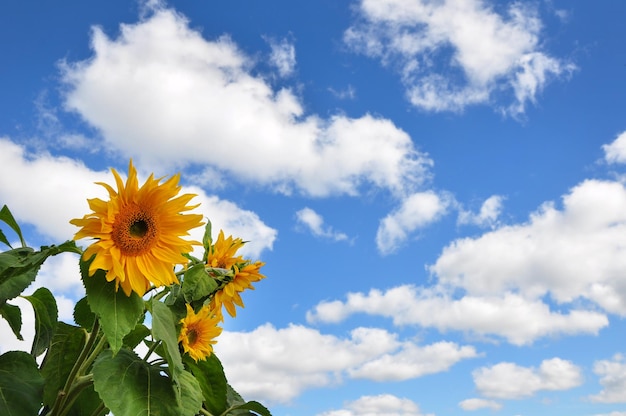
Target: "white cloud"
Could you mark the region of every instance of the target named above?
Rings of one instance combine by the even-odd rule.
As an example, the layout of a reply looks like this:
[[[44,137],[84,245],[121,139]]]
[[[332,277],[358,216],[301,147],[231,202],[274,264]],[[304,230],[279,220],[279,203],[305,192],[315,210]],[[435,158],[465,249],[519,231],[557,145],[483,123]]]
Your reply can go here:
[[[225,331],[220,337],[215,351],[224,364],[228,380],[243,396],[260,400],[286,403],[307,389],[340,383],[344,377],[369,379],[378,381],[407,379],[445,370],[462,359],[474,357],[476,353],[472,347],[461,346],[451,343],[439,343],[423,346],[419,346],[409,341],[399,341],[396,334],[377,328],[356,328],[345,338],[321,333],[315,329],[293,324],[286,328],[278,329],[268,323],[250,332],[235,332]],[[404,369],[394,366],[400,373],[395,375],[390,372],[378,373],[386,363],[397,359],[409,367]]]
[[[476,370],[472,373],[476,387],[480,393],[486,397],[504,399],[518,399],[531,396],[541,390],[567,390],[581,385],[583,380],[580,368],[569,361],[558,358],[552,358],[541,362],[539,368],[517,366],[513,363],[505,362],[489,367],[483,367]]]
[[[55,240],[55,244],[72,238],[78,228],[68,223],[73,218],[79,218],[90,212],[86,198],[96,198],[109,199],[106,190],[94,182],[113,183],[113,175],[108,172],[94,172],[78,161],[64,157],[56,157],[45,153],[27,155],[23,147],[12,142],[6,138],[0,138],[0,200],[9,207],[19,223],[32,223],[40,233]],[[241,208],[231,202],[207,195],[198,187],[184,187],[182,193],[194,193],[198,195],[191,201],[202,205],[193,211],[206,216],[212,221],[215,230],[222,228],[226,231],[249,242],[241,252],[256,257],[265,249],[271,249],[277,232],[262,222],[255,213]],[[204,229],[200,227],[191,231],[192,238],[201,241]],[[57,282],[53,278],[48,282],[56,286],[62,284],[73,275],[66,275]],[[117,170],[124,177],[127,170]],[[143,166],[136,165],[140,171]]]
[[[502,208],[503,197],[498,195],[493,195],[484,201],[478,213],[473,213],[473,212],[460,209],[457,224],[471,224],[484,227],[485,226],[494,227],[498,222],[498,218],[501,212]]]
[[[626,416],[626,411],[612,411],[614,412],[598,414],[592,415],[595,416]]]
[[[600,383],[604,389],[598,394],[590,396],[590,399],[595,402],[608,403],[626,403],[626,362],[623,355],[617,353],[612,360],[601,360],[594,362],[593,372],[600,377]]]
[[[330,239],[336,241],[348,240],[348,236],[344,233],[336,231],[330,226],[325,226],[323,217],[310,208],[306,207],[296,212],[296,217],[298,224],[305,226],[313,235]]]
[[[482,296],[495,296],[507,291],[515,291],[530,299],[537,299],[548,294],[557,302],[563,304],[582,298],[593,301],[608,312],[626,315],[626,283],[623,278],[623,272],[626,268],[626,190],[621,183],[607,181],[587,180],[573,188],[563,199],[563,208],[558,210],[553,203],[546,203],[523,224],[502,227],[476,238],[458,239],[447,246],[434,264],[428,268],[438,279],[441,284],[463,289],[471,295]]]
[[[122,25],[118,39],[109,39],[100,28],[93,28],[92,42],[93,56],[86,61],[61,64],[65,90],[65,105],[68,110],[77,112],[88,122],[100,130],[106,143],[147,167],[160,168],[207,164],[225,177],[255,185],[267,186],[284,193],[295,191],[317,196],[336,194],[357,195],[363,186],[374,186],[401,195],[423,183],[432,162],[426,155],[416,150],[409,136],[389,120],[366,115],[356,119],[338,115],[325,119],[315,115],[306,115],[299,99],[290,89],[274,90],[263,78],[251,74],[253,62],[227,37],[205,40],[199,32],[189,29],[187,19],[171,10],[160,9],[149,18],[136,23]]]
[[[446,211],[450,203],[448,196],[437,195],[434,191],[414,193],[403,200],[401,206],[381,220],[376,237],[376,241],[378,249],[382,254],[389,254],[396,250],[409,238],[409,234],[419,228],[424,227],[440,218]]]
[[[286,39],[279,41],[269,39],[269,44],[271,48],[269,59],[270,64],[276,68],[281,77],[288,77],[294,73],[296,64],[296,57],[294,45]]]
[[[307,320],[312,323],[319,322],[338,322],[355,313],[364,313],[392,318],[395,325],[408,325],[417,324],[424,327],[433,327],[443,332],[451,330],[461,331],[480,336],[496,336],[505,338],[509,342],[516,345],[530,344],[540,337],[567,334],[596,334],[609,323],[606,316],[598,312],[578,309],[573,309],[566,313],[551,311],[549,306],[540,300],[530,300],[511,292],[492,296],[466,296],[456,299],[440,288],[435,287],[430,289],[408,285],[402,285],[383,292],[374,288],[368,293],[349,293],[345,302],[335,301],[321,302],[311,311],[307,311]]]
[[[454,364],[462,359],[473,358],[478,356],[474,348],[470,346],[459,347],[456,343],[448,342],[438,342],[427,346],[421,347],[413,344],[409,344],[398,352],[384,355],[349,371],[350,377],[369,379],[379,381],[397,381],[410,379],[430,374],[446,371]]]
[[[472,398],[461,401],[458,406],[464,410],[469,411],[473,411],[486,408],[496,411],[502,408],[501,404],[492,400],[488,400],[479,398]]]
[[[612,143],[603,145],[602,147],[605,153],[605,158],[606,162],[610,164],[615,163],[626,163],[626,131],[620,134]]]
[[[410,1],[392,0],[361,0],[359,7],[359,21],[345,32],[344,41],[356,51],[381,60],[383,64],[397,66],[412,104],[423,109],[435,111],[459,111],[468,105],[489,102],[502,89],[510,91],[515,98],[505,111],[513,115],[523,114],[527,102],[533,102],[550,78],[571,72],[575,67],[552,57],[542,51],[540,37],[542,24],[533,6],[518,2],[512,3],[505,14],[498,14],[486,0],[448,0],[436,2],[421,0]]]
[[[319,416],[411,416],[429,416],[422,413],[416,403],[409,399],[399,397],[389,394],[382,394],[374,396],[363,396],[357,400],[346,403],[345,409],[326,412],[317,415]]]

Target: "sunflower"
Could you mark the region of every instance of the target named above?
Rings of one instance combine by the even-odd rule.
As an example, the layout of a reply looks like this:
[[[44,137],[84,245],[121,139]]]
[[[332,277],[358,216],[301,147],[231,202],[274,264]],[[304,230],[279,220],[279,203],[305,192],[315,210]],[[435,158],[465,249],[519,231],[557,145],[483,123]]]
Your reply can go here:
[[[173,270],[176,264],[186,264],[187,260],[182,253],[192,252],[192,245],[201,243],[182,239],[181,236],[189,235],[188,230],[202,225],[202,215],[180,213],[198,207],[186,205],[196,195],[188,194],[177,196],[181,188],[178,184],[180,177],[179,173],[162,183],[151,175],[143,185],[139,188],[136,171],[131,160],[126,185],[122,180],[118,173],[112,168],[118,190],[105,183],[97,183],[108,190],[110,201],[104,201],[98,198],[88,199],[89,206],[93,212],[80,219],[74,219],[69,222],[81,228],[74,237],[75,241],[87,237],[98,239],[84,251],[83,260],[87,260],[96,255],[88,268],[90,277],[99,269],[106,270],[106,281],[116,281],[116,291],[120,287],[128,297],[132,290],[142,297],[152,284],[158,287],[179,282]]]
[[[204,360],[212,354],[213,350],[213,345],[218,341],[214,340],[219,336],[222,331],[217,325],[220,320],[209,306],[204,306],[197,315],[189,304],[186,304],[187,312],[187,316],[180,321],[182,325],[178,340],[182,344],[184,351],[190,355],[195,361]]]
[[[225,239],[223,230],[220,230],[216,241],[210,248],[207,258],[207,266],[210,267],[226,269],[231,269],[235,264],[243,262],[242,256],[235,257],[237,250],[242,247],[244,243],[241,238],[233,239],[232,235]]]
[[[236,305],[243,308],[244,306],[240,293],[247,289],[254,290],[253,282],[259,281],[266,277],[260,273],[260,269],[265,263],[258,261],[253,263],[244,263],[240,269],[237,265],[233,266],[234,273],[234,277],[232,281],[228,283],[220,290],[215,293],[211,301],[211,306],[221,318],[221,309],[223,305],[231,317],[236,317]]]

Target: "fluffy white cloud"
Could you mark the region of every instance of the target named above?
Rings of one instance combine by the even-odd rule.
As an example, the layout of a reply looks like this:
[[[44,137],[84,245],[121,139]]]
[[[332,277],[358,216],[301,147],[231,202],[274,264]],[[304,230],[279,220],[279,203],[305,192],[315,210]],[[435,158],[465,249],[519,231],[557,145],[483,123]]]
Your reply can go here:
[[[399,341],[396,335],[385,330],[374,328],[357,328],[351,331],[349,338],[341,338],[334,335],[323,334],[314,329],[299,325],[291,325],[286,328],[278,329],[270,324],[265,324],[250,332],[235,332],[225,331],[220,337],[215,349],[226,370],[228,379],[245,397],[277,402],[287,402],[297,396],[305,389],[330,385],[341,382],[343,377],[363,378],[381,381],[407,379],[445,370],[460,360],[477,356],[473,348],[449,343],[438,343],[421,347],[409,341]],[[396,363],[393,368],[401,372],[393,375],[391,371],[379,373],[384,365],[397,359],[408,367],[403,369]]]
[[[626,403],[626,362],[623,355],[617,354],[610,360],[600,360],[595,362],[593,369],[594,373],[600,376],[600,383],[604,389],[598,394],[590,396],[590,399],[595,402],[610,403]]]
[[[456,343],[448,342],[438,342],[427,346],[422,347],[415,345],[409,344],[398,352],[384,355],[348,371],[351,377],[369,379],[379,381],[397,381],[420,377],[424,375],[446,371],[454,364],[462,359],[473,358],[478,355],[473,347],[469,346],[459,347]]]
[[[623,272],[626,268],[626,189],[618,182],[587,180],[573,188],[563,199],[563,208],[559,209],[552,203],[546,203],[523,224],[502,227],[476,238],[467,238],[456,240],[446,247],[436,262],[429,268],[442,284],[460,288],[475,296],[494,296],[507,291],[515,291],[527,298],[536,299],[548,294],[559,303],[568,303],[580,298],[590,299],[608,312],[626,315],[626,282],[623,278]]]
[[[313,210],[307,207],[306,207],[296,212],[296,217],[298,224],[305,226],[313,235],[320,237],[328,238],[337,241],[347,240],[348,236],[344,233],[336,231],[330,226],[325,226],[323,217]]]
[[[439,288],[426,288],[409,285],[402,285],[383,292],[374,288],[368,293],[349,293],[345,302],[338,301],[322,302],[311,311],[307,312],[307,320],[312,323],[317,322],[339,322],[354,313],[362,313],[392,318],[395,325],[417,324],[424,327],[433,327],[443,332],[451,330],[467,332],[480,336],[499,336],[516,345],[528,344],[541,337],[565,334],[597,334],[599,330],[608,325],[607,316],[594,311],[573,309],[566,313],[551,311],[548,305],[539,300],[529,300],[517,294],[509,292],[495,296],[464,296],[460,298],[454,298]]]
[[[359,4],[359,21],[344,33],[344,41],[357,51],[382,60],[383,64],[397,66],[412,104],[423,109],[438,111],[449,110],[458,111],[471,104],[489,102],[498,90],[509,90],[515,98],[506,111],[515,116],[523,113],[527,102],[532,102],[550,78],[571,72],[575,67],[550,56],[541,50],[540,37],[542,26],[536,10],[530,5],[518,2],[511,3],[505,14],[498,14],[487,0],[449,0],[434,2],[422,0],[405,1],[397,0],[362,0]]]
[[[269,40],[269,44],[271,48],[271,52],[269,59],[270,64],[276,68],[281,77],[286,77],[292,75],[295,70],[296,61],[295,48],[293,44],[286,39],[280,40],[282,41]]]
[[[488,400],[479,398],[470,398],[463,401],[459,403],[459,407],[460,407],[464,410],[469,411],[473,411],[486,408],[496,411],[502,408],[501,404],[492,400]]]
[[[446,195],[439,195],[432,191],[420,192],[410,195],[402,201],[401,206],[382,219],[378,228],[376,238],[376,243],[379,251],[383,254],[388,254],[398,249],[402,243],[406,241],[410,234],[419,228],[423,227],[439,219],[446,211],[450,203],[450,198]]]
[[[513,363],[505,362],[489,367],[484,367],[474,371],[473,376],[476,387],[481,394],[487,397],[505,399],[518,399],[531,396],[542,390],[566,390],[578,386],[583,382],[581,369],[569,361],[558,358],[552,358],[541,362],[539,368],[517,366]]]
[[[298,97],[289,89],[274,90],[264,79],[251,74],[253,62],[227,37],[211,40],[204,39],[199,32],[189,29],[187,19],[171,10],[158,9],[150,17],[135,24],[122,25],[118,39],[109,39],[100,28],[94,28],[92,39],[93,56],[86,61],[62,64],[66,109],[78,112],[87,122],[99,129],[108,144],[148,167],[183,166],[190,164],[208,165],[223,176],[255,185],[265,185],[286,193],[296,190],[309,195],[356,194],[365,185],[387,189],[400,196],[422,183],[432,162],[415,148],[409,136],[388,120],[367,115],[355,119],[339,115],[325,119],[312,115],[306,115]]]
[[[458,224],[471,224],[479,226],[488,226],[493,227],[497,224],[499,215],[500,215],[502,208],[503,197],[498,195],[493,195],[484,201],[478,213],[473,213],[473,212],[460,209],[458,218],[457,220]]]
[[[346,403],[345,409],[326,412],[319,414],[318,416],[387,416],[433,416],[432,414],[426,415],[421,412],[418,405],[410,399],[402,398],[389,394],[382,394],[374,396],[363,396],[357,400]]]
[[[602,147],[605,153],[605,159],[609,164],[616,163],[626,163],[626,131],[620,134],[612,143],[604,145]]]
[[[113,183],[113,175],[108,172],[93,172],[81,162],[64,157],[56,157],[45,153],[27,155],[24,148],[5,138],[0,138],[0,200],[10,208],[19,223],[31,223],[42,234],[53,239],[52,243],[58,243],[72,238],[77,228],[68,222],[73,218],[79,218],[90,212],[86,198],[96,198],[109,199],[106,190],[94,182]],[[197,194],[193,202],[201,204],[194,212],[204,215],[212,221],[214,230],[224,229],[226,233],[232,234],[250,242],[243,248],[242,253],[258,258],[263,249],[271,249],[277,232],[263,223],[255,213],[241,208],[231,202],[207,195],[198,187],[184,187],[182,192]],[[60,285],[74,275],[70,274],[59,279],[49,279],[49,283],[55,286]],[[204,230],[200,227],[191,231],[192,238],[201,241]],[[124,178],[125,169],[119,171]],[[144,167],[137,165],[138,170]],[[39,244],[51,244],[47,242]]]

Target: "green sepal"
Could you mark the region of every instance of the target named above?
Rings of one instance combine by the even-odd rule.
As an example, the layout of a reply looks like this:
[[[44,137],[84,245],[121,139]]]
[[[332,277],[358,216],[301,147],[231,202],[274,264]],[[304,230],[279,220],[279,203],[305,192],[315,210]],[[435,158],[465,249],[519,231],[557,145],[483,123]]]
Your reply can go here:
[[[88,303],[91,309],[99,319],[100,325],[114,354],[122,348],[124,337],[130,333],[135,327],[144,313],[144,300],[132,291],[129,297],[121,290],[116,290],[116,285],[114,281],[106,282],[106,272],[100,269],[95,272],[93,276],[89,276],[89,265],[91,260],[86,262],[81,259],[80,268],[83,282],[86,290]]]
[[[46,287],[41,287],[35,291],[32,295],[22,297],[29,301],[33,307],[35,318],[35,335],[32,346],[31,353],[35,358],[45,352],[49,347],[58,323],[58,311],[56,301],[52,293]]]
[[[210,276],[204,264],[200,263],[191,267],[185,272],[182,285],[182,293],[187,303],[206,298],[216,290],[218,286],[217,282]]]
[[[0,306],[0,314],[8,323],[13,332],[19,341],[23,341],[23,338],[21,334],[21,329],[22,323],[21,312],[20,307],[6,303]]]
[[[44,379],[40,373],[35,359],[30,354],[20,351],[10,351],[0,355],[0,415],[23,416],[30,416],[37,415],[41,407],[43,397]]]
[[[44,394],[43,398],[44,405],[52,406],[60,390],[62,390],[73,366],[79,356],[86,341],[87,334],[85,330],[79,327],[67,324],[63,322],[59,322],[49,349],[42,364],[41,373],[45,379]]]

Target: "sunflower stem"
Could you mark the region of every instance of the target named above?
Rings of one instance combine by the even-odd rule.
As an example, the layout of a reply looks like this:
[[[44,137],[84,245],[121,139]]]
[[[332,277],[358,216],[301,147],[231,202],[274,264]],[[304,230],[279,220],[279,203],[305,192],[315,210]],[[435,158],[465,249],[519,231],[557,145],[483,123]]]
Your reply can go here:
[[[88,334],[87,340],[80,353],[70,372],[63,388],[58,394],[54,403],[48,415],[53,416],[61,415],[66,405],[70,389],[80,373],[83,364],[88,357],[95,342],[98,337],[100,327],[98,319],[95,318],[91,333]]]
[[[161,343],[161,341],[159,340],[154,342],[145,355],[143,360],[146,362],[147,362],[150,356],[158,347]]]

